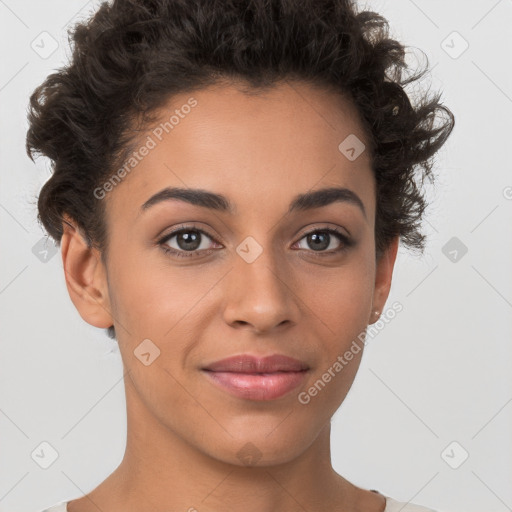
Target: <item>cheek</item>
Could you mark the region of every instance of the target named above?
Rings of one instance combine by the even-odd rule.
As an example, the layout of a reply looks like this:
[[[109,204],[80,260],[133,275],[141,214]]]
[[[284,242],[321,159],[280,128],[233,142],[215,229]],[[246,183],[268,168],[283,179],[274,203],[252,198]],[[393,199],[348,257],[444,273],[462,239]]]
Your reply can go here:
[[[309,348],[311,357],[317,361],[313,374],[298,401],[310,412],[314,410],[319,417],[325,421],[336,411],[345,398],[355,379],[364,349],[365,334],[372,297],[373,285],[370,271],[355,265],[345,269],[337,275],[335,279],[325,280],[322,287],[317,286],[322,283],[317,279],[315,293],[310,294],[312,306],[309,312],[317,327],[313,327],[316,335],[316,342]]]
[[[309,308],[310,313],[324,324],[329,337],[346,338],[357,334],[362,329],[366,327],[373,297],[374,285],[374,266],[362,256],[354,259],[348,264],[330,272],[305,274],[302,278],[303,287],[301,294]]]
[[[204,304],[208,302],[208,296],[225,273],[219,268],[205,266],[203,271],[199,267],[187,266],[175,266],[165,263],[165,256],[152,263],[149,258],[145,262],[141,256],[138,260],[132,258],[115,268],[111,281],[111,287],[114,298],[112,302],[114,315],[117,321],[125,327],[134,343],[140,339],[148,338],[158,340],[162,343],[168,339],[176,337],[175,333],[182,331],[184,325],[199,322],[197,312],[204,309]]]
[[[336,410],[345,398],[357,374],[364,348],[365,335],[374,287],[374,269],[371,258],[367,258],[362,254],[358,254],[350,263],[338,269],[327,278],[325,273],[323,278],[308,275],[304,285],[314,292],[308,294],[308,313],[315,322],[316,342],[310,349],[312,358],[316,357],[317,363],[313,377],[304,391],[304,399],[312,402],[304,407],[322,412],[324,420]]]

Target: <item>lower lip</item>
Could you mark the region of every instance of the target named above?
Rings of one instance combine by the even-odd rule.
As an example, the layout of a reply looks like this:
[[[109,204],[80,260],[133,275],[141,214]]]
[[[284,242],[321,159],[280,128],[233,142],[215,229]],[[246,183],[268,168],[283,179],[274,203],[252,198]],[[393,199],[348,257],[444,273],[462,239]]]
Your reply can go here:
[[[240,398],[263,401],[272,400],[282,397],[297,387],[304,381],[307,371],[293,372],[281,372],[262,374],[253,374],[226,372],[204,371],[214,384],[233,395]]]

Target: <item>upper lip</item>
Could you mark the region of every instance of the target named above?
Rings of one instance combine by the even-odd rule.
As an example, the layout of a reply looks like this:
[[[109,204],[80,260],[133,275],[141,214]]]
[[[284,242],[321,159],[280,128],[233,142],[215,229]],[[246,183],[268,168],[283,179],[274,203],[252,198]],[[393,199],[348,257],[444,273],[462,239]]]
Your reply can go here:
[[[309,369],[307,364],[296,359],[280,354],[275,354],[261,358],[248,354],[244,354],[234,356],[214,362],[203,368],[204,370],[240,373],[258,373],[287,372],[292,372],[301,371]]]

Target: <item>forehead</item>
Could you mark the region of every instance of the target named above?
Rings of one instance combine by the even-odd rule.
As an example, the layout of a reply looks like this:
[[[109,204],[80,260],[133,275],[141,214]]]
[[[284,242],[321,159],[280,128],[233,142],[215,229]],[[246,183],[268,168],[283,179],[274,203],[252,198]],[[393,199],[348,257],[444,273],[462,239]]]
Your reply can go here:
[[[235,85],[215,85],[189,94],[183,93],[174,96],[157,113],[157,119],[138,139],[134,147],[137,154],[125,163],[124,179],[107,194],[108,217],[117,219],[120,214],[129,222],[138,218],[143,203],[152,195],[166,187],[198,188],[226,195],[236,206],[237,213],[269,211],[274,208],[282,214],[292,197],[314,189],[340,185],[353,190],[363,201],[369,218],[374,219],[374,183],[366,137],[356,109],[353,104],[339,95],[304,83],[288,82],[264,91],[252,91],[248,94]],[[358,151],[366,144],[366,149],[355,159],[349,159],[339,146],[345,141],[356,142]]]

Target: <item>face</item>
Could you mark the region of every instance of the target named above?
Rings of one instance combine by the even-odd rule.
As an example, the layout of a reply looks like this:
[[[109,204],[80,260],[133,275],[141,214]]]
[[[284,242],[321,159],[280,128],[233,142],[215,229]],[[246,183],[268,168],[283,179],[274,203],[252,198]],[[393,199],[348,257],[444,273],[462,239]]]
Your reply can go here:
[[[240,450],[250,441],[269,465],[290,460],[308,448],[343,401],[355,377],[363,353],[360,335],[371,321],[373,309],[382,310],[388,294],[396,245],[377,262],[375,258],[375,184],[367,150],[355,159],[348,159],[338,147],[351,133],[366,142],[356,111],[342,98],[304,84],[282,85],[263,93],[247,95],[233,86],[211,87],[192,94],[178,95],[159,113],[164,124],[177,109],[180,113],[168,133],[157,122],[139,139],[150,148],[147,153],[106,197],[109,253],[106,269],[97,262],[88,285],[96,287],[96,300],[86,303],[68,281],[72,299],[86,321],[101,328],[114,324],[125,369],[129,370],[130,388],[126,401],[138,401],[143,407],[134,422],[156,421],[171,433],[212,458],[241,465]],[[289,391],[274,398],[257,391],[242,397],[219,386],[203,368],[216,361],[242,353],[262,357],[279,353],[300,360],[307,368]],[[206,197],[200,206],[198,192],[189,200],[157,194],[165,188],[198,189],[224,198]],[[313,196],[318,201],[308,201],[308,196],[323,189],[346,189],[340,193]],[[352,351],[350,360],[343,355]]]

